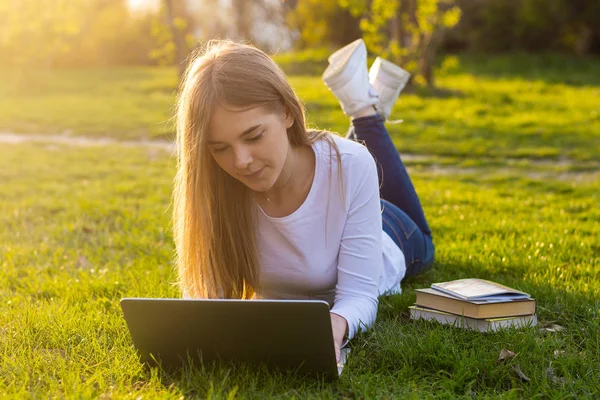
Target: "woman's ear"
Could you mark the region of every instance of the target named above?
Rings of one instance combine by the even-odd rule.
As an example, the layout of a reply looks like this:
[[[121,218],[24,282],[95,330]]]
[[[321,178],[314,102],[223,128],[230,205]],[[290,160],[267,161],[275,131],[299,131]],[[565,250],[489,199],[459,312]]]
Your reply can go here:
[[[293,126],[294,122],[294,118],[292,112],[288,109],[286,107],[285,112],[285,125],[287,129],[291,128]]]

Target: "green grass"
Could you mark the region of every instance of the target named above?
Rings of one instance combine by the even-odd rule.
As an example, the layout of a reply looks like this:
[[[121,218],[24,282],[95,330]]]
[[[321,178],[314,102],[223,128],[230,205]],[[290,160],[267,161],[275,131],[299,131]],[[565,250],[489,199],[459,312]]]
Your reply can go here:
[[[424,156],[407,160],[436,238],[437,258],[434,270],[404,285],[404,294],[381,299],[377,325],[351,342],[352,353],[340,381],[328,383],[242,366],[211,366],[172,374],[141,368],[118,305],[121,297],[178,297],[172,263],[174,249],[170,229],[170,193],[175,161],[171,154],[153,149],[117,146],[85,147],[40,143],[0,144],[0,393],[11,398],[169,398],[192,397],[217,398],[488,398],[595,398],[600,396],[600,211],[597,120],[581,121],[600,105],[598,82],[587,71],[600,71],[598,62],[576,68],[581,83],[566,85],[527,76],[528,72],[499,74],[491,62],[483,65],[464,61],[464,70],[439,78],[445,89],[461,92],[457,97],[435,97],[423,92],[403,96],[396,113],[407,122],[390,126],[399,149]],[[68,73],[45,73],[36,86],[17,95],[4,79],[0,80],[0,124],[3,130],[49,134],[67,130],[79,135],[131,138],[164,136],[174,84],[170,70],[81,71],[70,78]],[[489,278],[529,292],[537,299],[541,327],[553,323],[565,327],[560,333],[536,329],[483,334],[409,320],[407,307],[414,302],[414,288],[427,286],[432,282],[463,277]],[[311,122],[343,132],[346,121],[316,77],[293,77],[294,86],[308,103]],[[503,348],[517,352],[517,357],[503,364],[496,359]],[[512,369],[516,364],[531,381],[521,382]],[[552,379],[546,371],[550,367],[558,379]],[[546,75],[559,74],[550,65]],[[102,75],[104,85],[93,84]],[[74,102],[61,103],[69,95]],[[40,103],[53,107],[39,110]]]

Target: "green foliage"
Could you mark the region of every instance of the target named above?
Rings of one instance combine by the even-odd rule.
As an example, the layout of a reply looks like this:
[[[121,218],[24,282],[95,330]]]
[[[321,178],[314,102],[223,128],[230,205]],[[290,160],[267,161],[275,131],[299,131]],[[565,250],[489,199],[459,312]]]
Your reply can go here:
[[[152,22],[152,29],[151,34],[155,44],[149,54],[149,57],[159,65],[173,65],[176,60],[176,47],[172,32],[164,22],[164,11],[160,13],[158,18],[154,18]],[[181,17],[175,17],[173,22],[175,29],[179,31],[184,37],[185,47],[184,51],[186,55],[193,49],[196,44],[195,38],[190,34],[185,34],[189,28],[187,20]]]
[[[395,16],[398,9],[398,0],[387,1],[385,0],[373,0],[366,9],[361,10],[362,16],[360,26],[366,43],[369,48],[374,54],[378,54],[385,57],[389,52],[389,48],[385,47],[385,43],[390,43],[395,41],[383,32],[387,27],[391,19]],[[355,13],[359,7],[354,7]]]
[[[0,14],[2,18],[0,25],[0,64],[24,66],[30,64],[45,66],[51,65],[56,59],[67,54],[69,47],[70,40],[82,30],[82,14],[86,8],[81,4],[78,8],[73,2],[66,0],[53,1],[25,0],[20,1],[0,0]],[[44,14],[40,13],[40,9],[44,9]]]
[[[360,31],[358,27],[358,20],[348,13],[335,1],[305,0],[301,0],[293,10],[287,13],[286,20],[290,28],[298,31],[299,37],[295,44],[297,48],[325,47],[327,45],[338,47],[344,45],[360,36]]]
[[[393,60],[411,73],[417,83],[426,83],[432,86],[434,81],[432,70],[436,52],[446,30],[456,25],[460,19],[461,13],[460,8],[454,5],[454,0],[373,0],[369,2],[361,0],[338,0],[341,5],[349,10],[356,16],[362,16],[360,26],[366,43],[371,51],[380,56]]]
[[[154,45],[148,56],[155,62],[160,65],[173,65],[180,62],[177,58],[177,51],[176,40],[174,36],[175,33],[181,37],[182,43],[181,53],[184,58],[190,53],[197,44],[197,40],[191,33],[192,28],[188,16],[184,16],[176,14],[172,15],[172,21],[168,21],[169,16],[164,3],[154,16],[153,14],[151,35],[154,42]],[[182,13],[181,9],[185,7],[182,3],[176,2],[175,5],[178,10],[174,10],[174,12],[178,11]]]
[[[451,41],[461,43],[465,47],[472,50],[503,51],[518,50],[562,50],[581,55],[596,51],[600,48],[600,2],[593,0],[518,0],[513,1],[489,0],[482,2],[474,2],[470,0],[457,0],[464,17],[458,27],[451,34]]]
[[[105,3],[90,13],[83,16],[83,22],[85,26],[78,37],[72,41],[69,53],[55,65],[62,67],[105,66],[150,64],[149,52],[153,45],[149,32],[154,17],[150,14],[140,14],[135,16],[131,15],[124,1]]]
[[[126,0],[85,0],[53,1],[27,0],[15,2],[7,0],[0,0],[0,15],[6,15],[5,23],[0,25],[0,66],[27,68],[78,67],[128,65],[161,64],[173,63],[175,56],[175,46],[162,7],[159,12],[149,11],[139,11],[134,14],[128,9]],[[191,28],[186,18],[178,16],[174,20],[175,28],[183,33],[187,52],[195,46],[195,40],[190,33]],[[43,13],[39,12],[40,8],[44,9]]]
[[[0,0],[0,62],[0,66],[33,69],[70,66],[71,67],[134,64],[147,64],[151,44],[149,33],[150,16],[145,14],[134,17],[130,15],[125,0],[24,0],[20,1]]]
[[[452,8],[445,12],[441,17],[441,25],[447,28],[451,28],[458,24],[460,20],[462,13],[462,12],[459,7],[452,7]]]

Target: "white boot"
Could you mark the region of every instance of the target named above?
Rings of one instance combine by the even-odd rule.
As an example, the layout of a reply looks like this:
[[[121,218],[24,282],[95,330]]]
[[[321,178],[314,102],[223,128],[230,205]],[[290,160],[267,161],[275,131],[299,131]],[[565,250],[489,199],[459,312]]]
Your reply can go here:
[[[363,39],[358,39],[354,41],[339,49],[333,53],[328,57],[328,63],[333,64],[337,60],[344,56],[348,56],[350,54],[358,47],[365,47],[366,51],[366,46]]]
[[[370,83],[366,64],[367,60],[367,52],[363,39],[359,39],[338,50],[329,57],[330,64],[324,72],[322,78],[328,88],[332,91],[339,101],[344,112],[347,116],[352,117],[361,111],[371,106],[378,104],[379,98],[376,91]]]
[[[392,109],[401,90],[404,88],[410,77],[409,73],[398,66],[386,60],[377,57],[369,71],[369,78],[370,82],[374,87],[379,95],[379,110],[387,120],[391,113]]]

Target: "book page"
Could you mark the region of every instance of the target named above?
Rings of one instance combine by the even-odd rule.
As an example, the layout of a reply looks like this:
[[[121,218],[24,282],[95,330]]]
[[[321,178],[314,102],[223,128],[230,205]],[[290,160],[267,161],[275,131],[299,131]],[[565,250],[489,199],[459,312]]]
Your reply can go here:
[[[340,359],[338,363],[337,364],[338,371],[338,375],[341,375],[342,372],[346,362],[348,356],[350,352],[350,348],[342,348],[340,354]]]
[[[471,300],[482,300],[493,299],[509,301],[515,299],[530,298],[528,294],[491,281],[472,278],[474,279],[462,279],[453,281],[431,284],[432,288],[462,299]]]

